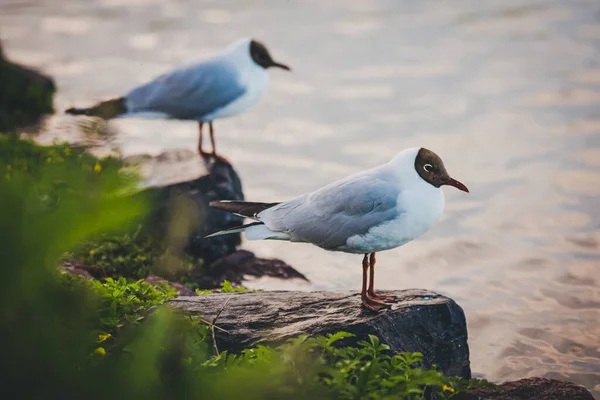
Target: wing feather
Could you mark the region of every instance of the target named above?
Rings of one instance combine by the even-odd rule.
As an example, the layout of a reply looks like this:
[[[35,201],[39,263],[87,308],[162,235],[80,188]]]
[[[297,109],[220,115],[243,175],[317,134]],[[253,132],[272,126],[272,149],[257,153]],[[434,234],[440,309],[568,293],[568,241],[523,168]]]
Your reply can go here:
[[[151,81],[132,90],[126,95],[127,108],[132,112],[158,112],[165,113],[177,119],[193,119],[197,120],[223,107],[244,94],[245,89],[240,83],[237,71],[233,66],[221,58],[218,58],[178,69],[160,76]]]
[[[355,235],[362,235],[368,232],[372,227],[377,226],[394,218],[399,214],[397,202],[399,191],[388,176],[380,170],[365,172],[331,184],[309,194],[306,194],[263,211],[256,216],[271,230],[290,233],[294,240],[312,243],[327,249],[335,249],[346,244],[348,238]]]

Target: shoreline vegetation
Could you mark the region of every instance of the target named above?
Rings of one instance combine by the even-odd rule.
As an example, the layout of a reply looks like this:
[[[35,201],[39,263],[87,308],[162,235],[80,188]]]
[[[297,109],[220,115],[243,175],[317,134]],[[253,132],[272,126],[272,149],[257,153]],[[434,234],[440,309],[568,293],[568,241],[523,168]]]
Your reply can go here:
[[[163,262],[172,266],[162,269],[181,280],[192,269],[189,258],[175,263],[163,255],[159,246],[136,242],[129,232],[136,232],[148,209],[148,202],[143,195],[123,196],[136,182],[135,176],[123,173],[118,158],[97,159],[83,150],[64,144],[44,146],[2,135],[0,142],[1,242],[5,276],[2,282],[2,327],[8,385],[2,389],[29,398],[45,397],[68,393],[77,398],[139,398],[236,398],[310,398],[371,399],[398,398],[417,399],[434,392],[442,399],[448,399],[467,387],[492,385],[485,381],[446,377],[434,368],[424,370],[419,367],[422,356],[417,353],[390,354],[387,346],[372,335],[353,347],[335,345],[350,334],[344,333],[312,338],[301,336],[275,348],[261,346],[246,349],[239,354],[219,353],[210,331],[218,328],[218,322],[186,318],[163,304],[177,295],[177,291],[165,283],[150,285],[142,279]],[[85,279],[58,269],[64,258],[96,263],[100,272],[97,279]],[[221,292],[244,291],[225,281]]]

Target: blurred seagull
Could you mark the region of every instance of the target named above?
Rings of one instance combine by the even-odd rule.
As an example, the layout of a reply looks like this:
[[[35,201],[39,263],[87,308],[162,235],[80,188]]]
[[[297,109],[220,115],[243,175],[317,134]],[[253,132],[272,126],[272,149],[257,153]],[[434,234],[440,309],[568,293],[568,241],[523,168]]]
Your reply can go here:
[[[201,155],[209,154],[202,149],[202,135],[204,122],[208,123],[213,156],[216,152],[213,127],[213,120],[238,114],[248,109],[258,101],[267,89],[269,78],[266,70],[271,67],[275,67],[290,71],[288,66],[274,61],[266,47],[259,41],[247,38],[237,41],[210,59],[194,64],[178,68],[132,90],[124,96],[99,103],[89,108],[69,108],[65,112],[69,114],[95,116],[107,119],[123,117],[159,118],[199,121],[199,135],[198,150]]]
[[[377,311],[393,301],[393,297],[374,294],[374,279],[375,253],[398,247],[419,237],[431,228],[441,217],[444,207],[444,196],[441,186],[449,185],[468,193],[466,185],[450,177],[440,157],[428,149],[415,147],[404,150],[386,164],[345,178],[312,192],[281,203],[260,203],[240,201],[212,201],[209,206],[253,219],[255,222],[215,233],[208,237],[244,231],[248,240],[261,240],[268,239],[310,243],[327,250],[364,254],[362,263],[363,271],[361,298],[363,305],[370,310]],[[370,268],[369,284],[367,288],[367,273]]]

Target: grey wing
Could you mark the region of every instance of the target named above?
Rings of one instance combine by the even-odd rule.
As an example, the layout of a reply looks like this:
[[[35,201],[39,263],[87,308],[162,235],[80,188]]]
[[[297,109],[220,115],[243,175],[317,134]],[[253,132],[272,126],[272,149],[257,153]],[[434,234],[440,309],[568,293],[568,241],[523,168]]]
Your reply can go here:
[[[132,90],[126,96],[127,107],[130,112],[162,112],[178,119],[198,119],[223,107],[243,94],[246,89],[240,84],[236,70],[227,63],[216,59],[178,69],[158,77],[154,80]]]
[[[397,200],[399,193],[398,189],[388,181],[367,175],[359,175],[332,184],[310,194],[304,195],[264,211],[257,216],[269,229],[290,233],[295,240],[312,243],[326,249],[334,249],[344,245],[349,237],[356,235],[363,235],[371,228],[393,219],[398,215]]]

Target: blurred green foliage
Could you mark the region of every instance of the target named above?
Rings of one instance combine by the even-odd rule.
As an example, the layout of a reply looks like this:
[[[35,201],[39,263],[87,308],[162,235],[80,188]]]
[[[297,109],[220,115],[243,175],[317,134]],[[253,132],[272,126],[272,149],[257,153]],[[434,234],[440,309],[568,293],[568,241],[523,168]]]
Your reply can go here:
[[[124,226],[116,226],[80,242],[65,259],[85,265],[94,277],[124,277],[136,280],[144,278],[151,274],[159,274],[168,279],[185,281],[188,274],[202,266],[202,260],[195,260],[183,254],[174,254],[170,250],[168,241],[155,237],[143,231],[142,224],[132,224]],[[79,170],[82,178],[91,182],[101,177],[111,176],[122,184],[121,193],[130,193],[132,198],[142,199],[143,193],[136,193],[135,184],[138,178],[135,174],[124,172],[122,160],[114,157],[98,159],[81,148],[73,147],[66,143],[49,146],[37,146],[33,142],[0,135],[0,177],[10,180],[16,174],[26,174],[31,177],[37,177],[43,172],[48,173],[59,168]],[[45,202],[48,206],[59,201],[60,197],[65,193],[73,194],[83,188],[63,178],[58,171],[51,179],[45,193]]]
[[[124,279],[85,280],[59,271],[57,267],[62,256],[94,237],[137,227],[147,208],[143,196],[124,195],[134,191],[135,179],[122,174],[112,159],[97,160],[79,150],[58,146],[39,148],[27,142],[0,142],[0,221],[0,257],[2,268],[0,283],[0,367],[3,377],[0,398],[89,399],[255,399],[317,400],[322,399],[421,399],[426,389],[438,393],[440,399],[449,398],[463,388],[483,383],[445,377],[434,369],[424,370],[418,366],[422,359],[420,354],[390,355],[388,347],[373,336],[353,347],[338,346],[338,342],[350,334],[342,333],[316,338],[300,337],[276,348],[260,346],[243,351],[240,355],[213,352],[213,338],[207,325],[161,306],[176,293],[166,285],[152,286],[142,281],[131,282]],[[228,284],[222,291],[237,291]],[[31,157],[25,163],[20,157]]]
[[[21,140],[14,137],[0,136],[0,177],[9,181],[16,176],[22,179],[36,180],[38,186],[43,185],[50,190],[47,195],[60,197],[62,193],[71,195],[78,191],[82,195],[86,189],[100,189],[97,183],[102,182],[120,190],[136,191],[135,187],[138,177],[131,173],[124,173],[122,169],[122,161],[114,157],[109,157],[98,159],[83,149],[64,143],[51,146],[39,146],[28,140]],[[82,185],[80,181],[87,181]]]

